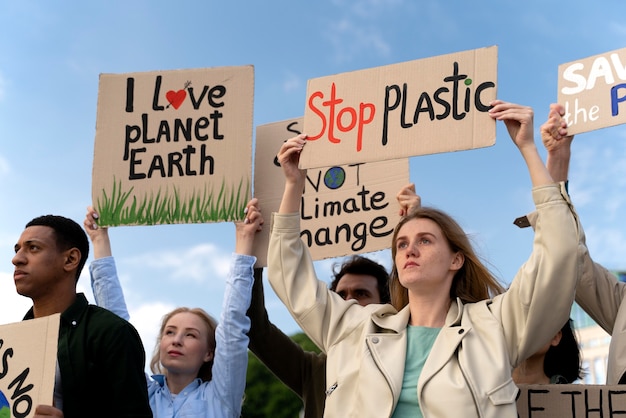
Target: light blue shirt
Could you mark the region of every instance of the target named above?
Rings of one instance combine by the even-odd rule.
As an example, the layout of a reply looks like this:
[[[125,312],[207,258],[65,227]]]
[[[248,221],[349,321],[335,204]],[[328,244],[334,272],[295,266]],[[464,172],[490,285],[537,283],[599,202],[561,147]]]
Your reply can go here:
[[[218,418],[222,417],[239,418],[245,389],[249,339],[247,333],[250,328],[250,320],[246,315],[251,299],[251,291],[254,280],[253,275],[253,268],[256,258],[252,256],[233,254],[229,274],[227,278],[220,321],[216,331],[216,348],[211,381],[203,382],[198,378],[176,395],[171,395],[163,375],[155,375],[152,380],[148,378],[148,394],[154,418]],[[92,287],[97,304],[112,311],[123,318],[128,318],[128,313],[121,287],[117,276],[113,256],[93,260],[90,268]]]

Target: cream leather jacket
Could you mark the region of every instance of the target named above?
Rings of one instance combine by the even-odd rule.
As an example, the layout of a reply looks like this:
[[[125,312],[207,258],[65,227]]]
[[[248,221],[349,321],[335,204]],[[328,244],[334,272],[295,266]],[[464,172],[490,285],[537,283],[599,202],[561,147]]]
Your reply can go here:
[[[608,333],[612,336],[609,348],[609,354],[607,368],[607,385],[613,385],[626,383],[626,338],[626,304],[624,300],[626,296],[626,283],[618,281],[615,275],[600,265],[592,261],[588,253],[585,253],[583,274],[580,280],[576,293],[576,301],[587,313],[593,319]]]
[[[464,305],[458,300],[452,302],[445,324],[436,340],[418,382],[418,398],[424,417],[488,417],[492,418],[517,417],[515,400],[518,390],[511,378],[512,368],[536,351],[552,338],[568,319],[581,267],[578,262],[579,227],[577,217],[565,191],[555,184],[532,189],[537,215],[533,251],[529,259],[519,270],[506,293],[478,303]],[[299,216],[273,214],[268,259],[268,275],[272,286],[300,326],[327,355],[327,393],[325,417],[390,417],[397,403],[401,388],[406,351],[406,330],[409,318],[408,306],[398,313],[391,305],[371,305],[362,307],[353,301],[345,301],[328,289],[325,283],[317,279],[309,253],[300,238]]]

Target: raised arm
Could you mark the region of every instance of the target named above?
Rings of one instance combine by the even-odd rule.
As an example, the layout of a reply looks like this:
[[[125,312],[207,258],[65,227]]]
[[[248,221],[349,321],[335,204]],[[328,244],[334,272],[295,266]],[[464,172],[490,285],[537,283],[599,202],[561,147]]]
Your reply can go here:
[[[421,207],[421,200],[420,196],[416,194],[415,185],[416,184],[410,183],[401,188],[401,189],[396,196],[398,203],[400,207],[399,214],[401,216],[405,216],[412,210],[417,207]]]
[[[310,253],[300,237],[300,204],[307,172],[298,168],[299,157],[305,143],[306,135],[302,134],[288,140],[282,145],[277,155],[286,180],[285,188],[279,211],[273,214],[268,249],[268,278],[275,292],[290,312],[292,316],[313,342],[324,351],[335,341],[350,332],[349,328],[357,325],[359,321],[351,321],[346,327],[334,326],[341,322],[347,311],[354,312],[354,315],[368,316],[367,310],[355,303],[346,303],[339,295],[330,291],[325,283],[318,280]]]
[[[286,214],[299,212],[301,199],[304,188],[306,176],[306,171],[299,169],[298,165],[301,152],[306,143],[306,134],[301,134],[284,142],[279,151],[277,156],[286,179],[284,193],[278,213]]]
[[[568,180],[568,174],[571,152],[571,145],[574,135],[567,135],[567,123],[563,117],[565,110],[563,106],[559,104],[551,104],[548,119],[541,127],[541,131],[542,141],[547,151],[547,168],[554,180],[558,182]]]
[[[226,282],[226,286],[219,323],[216,329],[216,348],[214,362],[212,370],[213,376],[212,381],[215,392],[214,399],[218,399],[224,411],[228,411],[230,416],[239,416],[245,387],[248,358],[248,334],[250,327],[250,319],[245,315],[250,305],[253,282],[253,268],[256,258],[252,254],[255,235],[261,228],[264,221],[258,206],[258,199],[251,199],[246,208],[246,216],[244,221],[235,223],[236,235],[235,251],[232,256],[230,269]]]
[[[589,252],[585,251],[583,255],[583,273],[576,289],[576,301],[594,321],[598,323],[607,333],[612,334],[624,299],[626,295],[626,284],[619,281],[613,273],[591,259]],[[548,119],[541,127],[542,140],[548,154],[547,163],[548,169],[557,181],[567,181],[571,153],[571,145],[574,135],[567,135],[567,124],[563,118],[565,112],[563,106],[559,104],[551,104]],[[626,371],[623,367],[619,370],[616,362],[616,367],[609,368],[607,382],[616,383]],[[581,244],[585,244],[583,235]]]
[[[118,277],[114,260],[112,256],[111,246],[107,228],[101,228],[97,223],[98,215],[95,211],[92,206],[88,206],[86,215],[83,225],[92,243],[94,254],[94,259],[89,267],[92,289],[94,296],[96,305],[97,305],[109,310],[124,319],[128,320],[130,318],[120,282]]]
[[[498,100],[491,102],[492,107],[489,112],[492,118],[503,121],[513,142],[518,148],[528,168],[533,188],[534,187],[546,185],[554,182],[542,160],[539,154],[534,140],[533,123],[533,112],[532,108],[502,101]]]
[[[533,199],[537,210],[532,217],[535,227],[532,255],[518,271],[507,292],[494,298],[491,309],[502,316],[502,322],[510,358],[513,366],[526,359],[554,336],[568,319],[577,282],[581,271],[580,254],[584,249],[579,243],[582,232],[576,214],[567,194],[560,184],[555,183],[540,157],[533,138],[533,110],[527,107],[496,101],[492,110],[492,117],[504,121],[511,137],[527,164],[533,187]]]
[[[278,328],[270,322],[265,306],[262,273],[261,267],[254,270],[255,280],[252,292],[252,301],[247,314],[251,320],[251,326],[249,334],[250,341],[249,348],[262,363],[280,380],[304,401],[307,412],[315,411],[321,417],[325,399],[326,372],[324,355],[306,351]]]

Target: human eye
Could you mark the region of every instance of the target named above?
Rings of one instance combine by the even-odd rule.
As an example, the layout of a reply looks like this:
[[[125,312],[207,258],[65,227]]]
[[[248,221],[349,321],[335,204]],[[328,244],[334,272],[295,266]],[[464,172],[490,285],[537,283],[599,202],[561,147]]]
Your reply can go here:
[[[407,242],[405,241],[399,241],[396,246],[398,250],[399,249],[405,249],[407,246]]]
[[[343,291],[339,291],[341,292],[337,292],[337,293],[341,298],[345,300],[346,298],[346,293]]]

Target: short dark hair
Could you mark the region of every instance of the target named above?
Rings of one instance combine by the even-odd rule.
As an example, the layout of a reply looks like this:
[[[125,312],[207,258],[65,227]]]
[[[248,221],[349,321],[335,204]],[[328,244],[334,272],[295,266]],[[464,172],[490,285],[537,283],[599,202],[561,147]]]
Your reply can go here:
[[[54,215],[44,215],[35,218],[26,224],[26,228],[33,226],[44,226],[52,228],[55,233],[57,247],[58,246],[63,252],[72,248],[77,248],[81,255],[80,261],[76,273],[76,282],[77,282],[88,257],[89,251],[89,244],[87,235],[81,226],[73,220],[62,216]]]
[[[330,289],[335,292],[341,278],[346,274],[370,275],[376,278],[378,285],[378,290],[380,295],[381,303],[390,303],[390,296],[388,284],[389,279],[389,275],[385,267],[370,259],[362,256],[355,255],[345,260],[339,265],[335,265],[333,269],[334,277],[333,281],[331,282]]]
[[[549,347],[544,360],[544,372],[547,377],[558,376],[562,376],[568,383],[572,383],[577,380],[583,378],[586,373],[581,365],[581,361],[580,348],[576,337],[573,330],[573,322],[570,318],[561,329],[562,336],[558,345]]]

